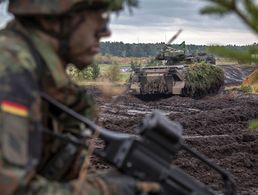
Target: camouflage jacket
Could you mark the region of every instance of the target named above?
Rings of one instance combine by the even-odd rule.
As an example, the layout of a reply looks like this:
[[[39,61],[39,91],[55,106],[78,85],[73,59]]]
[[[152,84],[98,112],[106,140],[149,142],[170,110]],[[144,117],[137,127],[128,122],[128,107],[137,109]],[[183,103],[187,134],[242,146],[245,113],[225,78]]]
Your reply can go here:
[[[78,123],[68,118],[62,113],[42,102],[39,91],[43,91],[78,112],[92,119],[94,116],[94,103],[90,95],[85,93],[76,85],[70,81],[66,74],[65,69],[60,59],[52,47],[45,41],[43,41],[41,33],[35,30],[25,28],[18,22],[14,20],[4,29],[0,33],[0,186],[1,194],[11,194],[22,185],[26,190],[26,194],[76,194],[73,190],[71,179],[75,179],[75,176],[67,176],[66,183],[54,182],[49,182],[44,176],[45,163],[56,153],[58,153],[60,148],[65,148],[64,143],[57,143],[53,138],[43,135],[39,127],[42,125],[54,131],[65,131],[72,128],[78,130]],[[40,68],[27,43],[17,32],[27,35],[42,58],[45,65]],[[24,184],[25,178],[29,174],[30,170],[36,163],[38,168],[28,184]],[[84,187],[88,187],[88,194],[100,195],[99,191],[89,185],[86,181]],[[67,172],[59,176],[65,177],[70,174],[71,167],[67,167]],[[39,175],[43,172],[43,177]]]

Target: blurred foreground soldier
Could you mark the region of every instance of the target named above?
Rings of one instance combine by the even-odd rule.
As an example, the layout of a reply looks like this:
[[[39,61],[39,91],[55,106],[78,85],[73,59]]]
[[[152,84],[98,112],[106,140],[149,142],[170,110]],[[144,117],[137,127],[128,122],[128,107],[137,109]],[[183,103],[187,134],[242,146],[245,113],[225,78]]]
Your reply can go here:
[[[70,81],[65,72],[66,64],[72,63],[81,68],[93,63],[93,56],[99,51],[100,43],[100,38],[110,35],[107,24],[110,11],[120,11],[125,3],[131,6],[136,6],[136,1],[128,0],[124,3],[124,0],[44,0],[40,1],[30,0],[9,0],[9,12],[14,15],[14,19],[0,33],[0,168],[0,195],[15,194],[86,194],[91,195],[106,194],[137,195],[136,182],[133,178],[116,174],[112,174],[96,177],[88,177],[79,192],[74,183],[78,177],[83,159],[87,151],[79,150],[74,145],[60,141],[53,137],[42,134],[41,127],[45,127],[53,131],[72,134],[76,131],[81,131],[84,127],[41,100],[39,92],[43,91],[74,110],[93,120],[95,116],[94,103],[91,96]]]

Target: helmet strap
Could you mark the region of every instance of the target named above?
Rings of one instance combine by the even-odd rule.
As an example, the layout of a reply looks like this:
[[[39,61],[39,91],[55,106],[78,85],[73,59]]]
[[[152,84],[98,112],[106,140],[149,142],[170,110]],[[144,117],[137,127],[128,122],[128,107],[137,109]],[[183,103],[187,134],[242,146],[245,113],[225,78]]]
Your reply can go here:
[[[59,43],[58,44],[58,53],[62,58],[65,62],[69,63],[69,62],[70,56],[69,58],[70,50],[70,40],[73,33],[74,32],[70,29],[73,29],[73,27],[71,27],[71,18],[69,17],[61,17],[59,21],[60,23],[60,30],[59,35],[57,38]]]
[[[59,54],[66,63],[67,63],[71,62],[70,45],[70,41],[72,36],[75,31],[80,25],[83,22],[84,18],[85,17],[81,17],[75,24],[72,24],[72,17],[66,16],[62,17],[60,17],[60,32],[57,38],[59,42],[59,46],[58,51]]]
[[[82,15],[77,22],[73,24],[73,16],[71,15],[62,15],[57,18],[59,22],[60,27],[60,31],[58,32],[44,28],[42,24],[38,22],[33,20],[33,18],[27,17],[19,17],[17,18],[23,25],[28,27],[29,28],[35,28],[35,27],[46,34],[54,38],[58,41],[58,54],[62,59],[63,61],[67,63],[71,62],[70,45],[70,41],[72,36],[75,31],[80,25],[83,22],[84,18]]]

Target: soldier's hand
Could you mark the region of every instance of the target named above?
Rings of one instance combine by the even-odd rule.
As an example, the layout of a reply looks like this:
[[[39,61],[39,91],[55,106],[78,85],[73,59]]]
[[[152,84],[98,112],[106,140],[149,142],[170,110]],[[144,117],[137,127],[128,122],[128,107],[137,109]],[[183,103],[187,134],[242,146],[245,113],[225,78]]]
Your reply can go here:
[[[108,187],[113,195],[136,195],[141,194],[158,193],[160,190],[160,186],[158,183],[152,182],[138,181],[131,177],[123,175],[117,172],[111,172],[107,174],[99,177],[108,185]]]

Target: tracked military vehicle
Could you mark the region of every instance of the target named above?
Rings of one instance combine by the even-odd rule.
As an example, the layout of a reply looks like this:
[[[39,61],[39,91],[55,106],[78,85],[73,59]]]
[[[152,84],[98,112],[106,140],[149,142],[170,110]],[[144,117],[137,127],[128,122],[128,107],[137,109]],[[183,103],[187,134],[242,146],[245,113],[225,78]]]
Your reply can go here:
[[[190,64],[204,62],[210,64],[216,64],[216,60],[215,60],[214,56],[210,55],[205,52],[192,53],[188,53],[184,50],[175,49],[171,47],[166,45],[158,55],[157,54],[156,60],[163,61],[165,61],[165,64],[169,66],[177,65],[182,64],[182,65],[186,64]]]
[[[130,82],[131,82],[130,88],[132,93],[136,95],[165,94],[174,94],[181,95],[182,91],[185,86],[185,79],[184,81],[185,73],[185,67],[181,65],[177,65],[179,66],[157,66],[142,68],[138,68],[135,72],[134,76],[132,77]]]
[[[222,70],[214,65],[215,61],[214,57],[210,56],[205,53],[193,54],[188,54],[186,55],[184,50],[177,50],[167,46],[179,35],[177,34],[168,42],[157,56],[156,59],[160,64],[157,66],[149,66],[135,69],[133,74],[130,79],[130,91],[135,95],[143,95],[166,94],[187,96],[194,97],[201,97],[213,93],[217,93],[221,89],[224,84],[224,74]]]
[[[181,49],[176,49],[171,47],[170,45],[177,37],[181,33],[181,29],[177,34],[170,39],[167,44],[164,45],[164,46],[156,57],[156,60],[161,61],[163,62],[161,63],[168,65],[168,66],[179,65],[183,65],[197,63],[204,62],[210,64],[216,64],[216,60],[215,60],[214,56],[210,55],[205,52],[203,52],[191,53],[187,52],[185,45],[185,41],[180,44],[179,47],[183,48]]]

